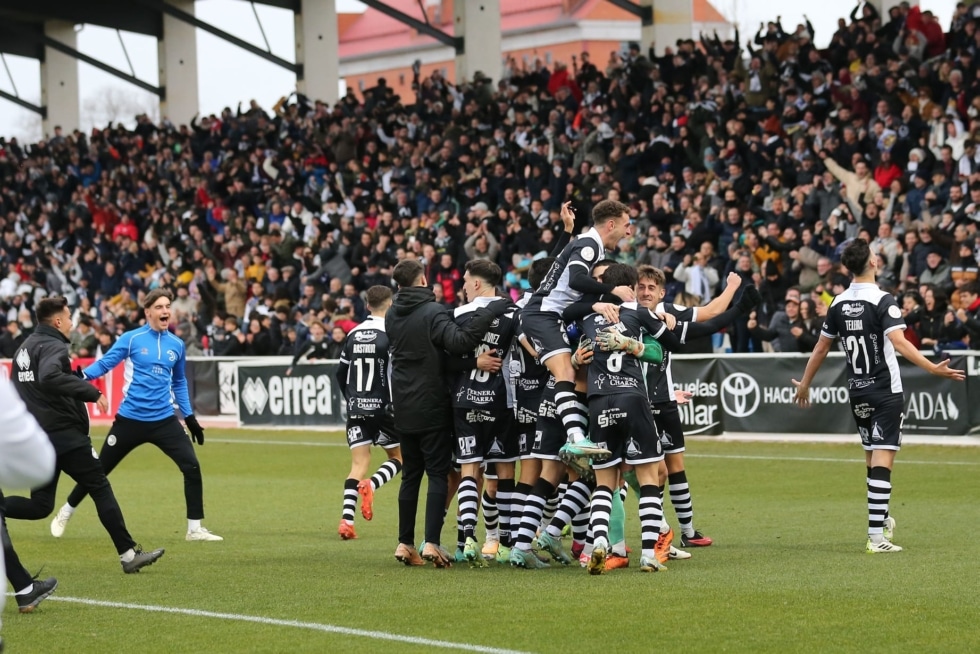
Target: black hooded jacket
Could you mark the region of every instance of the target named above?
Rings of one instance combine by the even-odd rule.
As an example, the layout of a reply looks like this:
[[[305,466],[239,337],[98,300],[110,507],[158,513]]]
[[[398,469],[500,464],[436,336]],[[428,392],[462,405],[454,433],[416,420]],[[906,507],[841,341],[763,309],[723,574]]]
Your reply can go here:
[[[385,320],[385,330],[389,338],[391,355],[391,384],[394,418],[397,430],[406,434],[448,430],[452,425],[451,402],[446,364],[447,353],[455,355],[471,354],[480,343],[496,314],[489,309],[478,309],[469,323],[462,328],[454,322],[452,313],[436,302],[432,290],[425,287],[407,287],[397,292]],[[503,311],[510,302],[496,302],[491,305],[500,305]]]
[[[84,403],[97,401],[101,394],[96,387],[73,374],[69,354],[69,340],[55,328],[43,323],[22,345],[16,352],[12,363],[11,380],[28,409],[48,435],[58,455],[79,447],[91,447],[89,436],[89,415]]]

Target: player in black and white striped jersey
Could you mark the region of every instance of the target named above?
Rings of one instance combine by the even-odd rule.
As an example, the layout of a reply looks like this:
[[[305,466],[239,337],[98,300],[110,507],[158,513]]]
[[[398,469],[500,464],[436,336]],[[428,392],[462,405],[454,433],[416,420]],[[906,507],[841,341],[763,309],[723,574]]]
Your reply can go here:
[[[367,289],[366,296],[370,315],[348,333],[336,375],[338,386],[347,403],[347,438],[352,458],[351,470],[345,482],[342,516],[337,533],[345,540],[357,538],[354,528],[354,516],[358,495],[361,495],[361,514],[367,521],[373,518],[373,493],[392,479],[401,469],[400,443],[390,414],[391,400],[389,360],[389,342],[385,327],[385,316],[392,302],[392,289],[382,286],[375,286]],[[371,478],[364,478],[370,466],[370,445],[378,445],[385,449],[388,459]]]
[[[948,360],[935,364],[926,359],[904,336],[905,322],[895,298],[877,287],[878,258],[864,239],[853,239],[844,248],[840,262],[855,276],[849,288],[835,298],[828,311],[820,336],[800,381],[792,380],[797,387],[796,402],[801,408],[809,405],[810,385],[835,340],[840,337],[846,359],[851,406],[866,455],[868,515],[868,539],[865,550],[871,553],[890,553],[902,551],[901,547],[893,543],[895,521],[889,514],[892,469],[901,443],[904,398],[902,382],[896,354],[900,354],[919,367],[934,375],[960,381],[965,379],[964,371],[949,368]]]
[[[514,404],[514,389],[510,374],[511,346],[514,334],[514,308],[494,319],[472,356],[449,360],[449,366],[457,372],[451,386],[454,415],[454,456],[461,469],[461,479],[458,491],[458,503],[463,534],[463,558],[472,563],[482,561],[475,537],[479,500],[478,484],[482,463],[494,463],[497,481],[508,480],[512,488],[519,451],[516,432],[512,428]],[[466,264],[463,290],[468,303],[454,310],[454,319],[458,325],[467,325],[475,310],[495,302],[509,302],[495,293],[502,280],[501,268],[488,260],[473,260]],[[498,513],[509,534],[509,504],[504,497],[497,497]],[[481,369],[476,363],[481,355],[489,355],[497,359],[499,364],[494,371]]]
[[[567,434],[567,449],[576,456],[593,456],[608,455],[607,451],[597,447],[584,435],[588,419],[584,399],[575,394],[575,371],[571,362],[572,350],[565,332],[562,314],[567,307],[581,299],[586,294],[614,294],[624,301],[632,301],[635,297],[632,289],[613,287],[594,280],[590,273],[594,264],[603,258],[605,249],[615,247],[622,238],[630,236],[632,231],[628,205],[606,199],[595,206],[592,213],[592,228],[572,241],[560,254],[522,312],[524,330],[539,359],[556,379],[556,393],[559,414]],[[571,214],[570,202],[562,206],[562,216]]]

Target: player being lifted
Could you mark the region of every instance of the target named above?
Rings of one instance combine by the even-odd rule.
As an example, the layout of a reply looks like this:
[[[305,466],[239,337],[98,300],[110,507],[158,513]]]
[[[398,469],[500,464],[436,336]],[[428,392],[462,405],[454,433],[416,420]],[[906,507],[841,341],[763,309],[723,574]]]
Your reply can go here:
[[[707,335],[729,324],[740,314],[746,314],[761,300],[758,293],[753,287],[734,308],[715,315],[701,323],[677,320],[675,314],[679,314],[683,317],[692,317],[678,310],[654,312],[652,306],[642,307],[629,303],[620,308],[619,322],[604,329],[597,329],[598,325],[610,323],[604,315],[594,314],[587,317],[583,323],[586,335],[594,339],[600,345],[599,352],[590,368],[590,414],[594,440],[600,441],[595,428],[597,419],[592,400],[592,395],[603,395],[602,391],[592,386],[593,374],[600,374],[600,384],[614,388],[618,386],[631,388],[629,379],[616,379],[617,371],[623,368],[620,357],[627,353],[629,360],[649,354],[639,336],[656,338],[658,348],[663,350],[654,361],[666,355],[685,342],[686,338]],[[608,267],[603,275],[603,282],[619,284],[624,278],[636,279],[636,270],[615,264]],[[655,547],[654,552],[658,564],[663,564],[672,549],[666,541],[659,548]],[[658,466],[658,477],[657,497],[661,500],[665,470]],[[575,313],[586,300],[566,311],[566,320],[575,319]],[[609,425],[616,418],[607,412],[604,419],[598,419],[598,426]],[[725,307],[734,291],[723,297],[716,306]],[[608,370],[596,373],[602,362],[606,362]],[[595,550],[590,570],[597,568]],[[642,481],[637,473],[642,502]],[[610,478],[606,481],[615,482],[615,489],[619,486],[615,479]],[[713,307],[706,315],[712,314],[717,310]],[[597,470],[605,464],[593,464]],[[596,538],[595,543],[606,545]],[[658,322],[649,322],[650,316]],[[597,471],[597,484],[601,484]],[[637,326],[638,315],[642,320]],[[642,557],[640,569],[644,569]],[[608,409],[600,404],[599,409]],[[600,553],[599,558],[604,558],[604,553]],[[646,374],[640,367],[641,375]],[[623,557],[623,552],[618,552],[619,556]],[[610,497],[610,506],[614,498]],[[603,560],[602,569],[606,566]],[[643,271],[649,273],[653,269]],[[631,421],[633,413],[629,413]]]
[[[592,210],[592,227],[565,247],[522,312],[523,328],[540,361],[556,379],[556,394],[557,410],[567,435],[566,449],[576,456],[608,455],[608,451],[598,447],[584,435],[588,417],[583,398],[577,396],[574,389],[575,371],[572,365],[572,352],[562,319],[562,312],[585,294],[605,295],[612,294],[624,301],[633,301],[634,295],[633,288],[617,287],[595,281],[590,275],[591,267],[602,258],[606,248],[614,248],[622,238],[630,236],[632,231],[628,206],[615,201],[605,200],[598,203]],[[572,212],[569,202],[562,206],[563,218]]]
[[[525,347],[526,339],[523,335],[521,314],[554,262],[557,255],[567,246],[574,230],[574,215],[569,211],[562,213],[563,229],[556,240],[551,256],[533,261],[528,272],[528,282],[530,289],[517,302],[518,309],[515,315],[515,333],[510,372],[515,388],[515,418],[513,428],[517,434],[518,449],[521,462],[520,476],[512,488],[506,481],[498,484],[497,497],[503,496],[510,506],[508,530],[509,534],[503,537],[505,547],[497,558],[499,562],[507,563],[510,548],[517,537],[525,501],[541,471],[541,461],[532,457],[531,449],[535,435],[537,418],[543,392],[550,375],[546,367],[539,361],[533,348]],[[498,549],[500,543],[495,547],[491,542],[484,547],[484,556]],[[501,535],[506,528],[501,524]]]
[[[369,522],[373,517],[373,497],[375,492],[401,471],[400,445],[389,413],[391,404],[388,337],[385,330],[385,316],[392,303],[392,289],[382,286],[373,286],[366,291],[366,298],[370,315],[348,333],[336,375],[339,388],[347,403],[347,437],[352,459],[351,470],[344,484],[343,508],[338,533],[343,540],[357,538],[354,528],[354,515],[358,494],[361,498],[361,514]],[[382,446],[389,458],[369,479],[365,478],[370,465],[370,445]]]
[[[458,503],[464,540],[463,557],[472,564],[483,561],[475,536],[479,503],[478,482],[482,463],[495,463],[497,481],[509,480],[509,487],[513,486],[516,460],[519,456],[517,433],[512,429],[514,394],[510,378],[510,353],[514,330],[514,312],[512,308],[493,321],[473,355],[451,364],[457,372],[451,387],[454,416],[454,458],[461,468],[461,479],[458,490]],[[496,295],[496,286],[502,282],[502,272],[495,263],[484,260],[472,260],[465,267],[463,290],[468,303],[454,310],[454,320],[461,326],[468,323],[475,310],[495,302],[509,302]],[[483,354],[501,359],[501,365],[493,372],[481,369],[475,362]],[[498,513],[509,526],[509,498],[497,496]]]
[[[796,402],[801,408],[809,406],[810,386],[836,338],[840,337],[845,355],[851,406],[866,456],[867,478],[868,526],[867,553],[895,553],[903,549],[891,542],[894,535],[895,521],[889,515],[891,476],[896,454],[900,448],[904,401],[903,388],[896,352],[931,374],[959,381],[965,378],[963,371],[948,368],[949,360],[934,364],[927,359],[903,336],[906,326],[902,313],[893,296],[879,289],[875,281],[878,270],[878,258],[864,239],[854,239],[844,247],[840,262],[855,276],[849,288],[835,298],[828,310],[819,339],[807,364],[802,380],[792,380],[797,387]]]

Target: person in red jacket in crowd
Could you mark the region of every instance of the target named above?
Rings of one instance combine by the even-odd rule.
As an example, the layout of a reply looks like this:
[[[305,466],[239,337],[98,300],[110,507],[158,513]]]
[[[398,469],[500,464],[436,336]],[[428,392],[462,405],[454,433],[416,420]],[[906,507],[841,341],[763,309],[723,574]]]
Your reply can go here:
[[[881,189],[888,189],[894,180],[903,178],[903,171],[893,162],[890,151],[882,151],[879,163],[874,170],[874,179]]]
[[[458,293],[462,286],[462,276],[458,268],[455,266],[453,256],[447,253],[443,253],[440,258],[440,265],[436,267],[433,282],[442,286],[443,290],[444,303],[454,307],[456,304]]]
[[[921,32],[927,39],[926,57],[930,59],[942,54],[946,48],[945,37],[942,28],[931,11],[922,11],[919,6],[910,8],[906,22],[906,29]]]
[[[120,222],[112,229],[112,237],[114,241],[118,242],[120,238],[124,236],[129,238],[133,241],[139,241],[139,233],[137,228],[128,215],[123,215]]]

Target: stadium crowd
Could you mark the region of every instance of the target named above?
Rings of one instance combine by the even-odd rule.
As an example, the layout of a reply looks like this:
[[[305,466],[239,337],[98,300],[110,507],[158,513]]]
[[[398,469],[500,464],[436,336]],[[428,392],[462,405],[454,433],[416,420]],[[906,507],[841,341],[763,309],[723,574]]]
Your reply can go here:
[[[97,356],[140,320],[144,294],[161,286],[175,290],[173,328],[192,355],[340,354],[346,333],[368,315],[362,293],[373,285],[391,285],[391,270],[400,259],[418,258],[441,303],[457,305],[466,261],[490,258],[505,270],[505,289],[515,298],[526,289],[531,261],[547,254],[561,229],[560,205],[571,200],[582,228],[596,203],[607,198],[629,204],[635,235],[620,242],[615,258],[622,263],[655,265],[667,274],[667,301],[702,306],[720,294],[730,271],[759,288],[765,302],[729,329],[733,351],[810,351],[830,300],[847,285],[838,247],[848,238],[864,235],[882,259],[878,283],[902,298],[910,340],[923,347],[956,348],[980,341],[977,225],[980,220],[980,11],[960,3],[946,31],[929,12],[902,4],[881,17],[871,4],[859,4],[821,49],[809,22],[787,32],[778,20],[761,26],[746,47],[709,35],[645,54],[638,43],[596,62],[586,53],[552,67],[507,60],[503,79],[454,84],[437,73],[423,79],[415,67],[415,98],[399,98],[383,79],[359,96],[352,90],[333,107],[297,94],[280,100],[269,113],[256,103],[178,125],[141,116],[132,130],[116,124],[89,133],[60,131],[33,145],[0,139],[0,322],[0,357],[10,357],[33,327],[31,309],[46,293],[68,296],[79,326],[71,344],[73,356]]]

